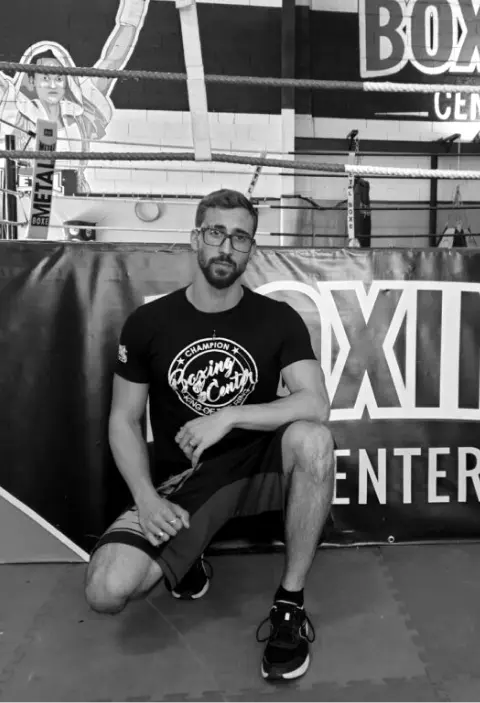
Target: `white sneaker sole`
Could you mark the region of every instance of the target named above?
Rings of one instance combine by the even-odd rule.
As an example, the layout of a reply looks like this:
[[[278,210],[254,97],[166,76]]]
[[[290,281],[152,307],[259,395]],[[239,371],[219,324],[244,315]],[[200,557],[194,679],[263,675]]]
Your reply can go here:
[[[202,590],[197,593],[187,598],[181,596],[183,595],[172,589],[171,594],[175,599],[191,600],[195,600],[200,598],[204,596],[208,592],[210,584],[210,580],[208,578]]]
[[[273,674],[265,671],[264,666],[262,661],[261,674],[264,679],[277,680],[292,680],[300,677],[304,675],[308,669],[310,664],[310,655],[308,655],[304,662],[300,667],[295,670],[290,672],[286,672],[282,674]]]

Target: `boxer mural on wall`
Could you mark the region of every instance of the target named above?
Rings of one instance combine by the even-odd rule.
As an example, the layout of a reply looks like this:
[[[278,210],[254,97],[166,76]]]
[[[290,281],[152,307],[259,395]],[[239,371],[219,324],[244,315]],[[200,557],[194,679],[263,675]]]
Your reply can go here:
[[[56,121],[58,125],[58,150],[83,152],[89,151],[91,140],[102,140],[116,110],[110,97],[117,79],[73,76],[63,76],[19,73],[12,79],[0,71],[0,118],[16,126],[10,129],[5,123],[0,123],[0,135],[15,134],[17,149],[34,148],[34,141],[27,134],[28,130],[35,131],[38,118]],[[99,58],[94,67],[101,69],[124,69],[135,47],[146,16],[150,0],[120,0],[114,28],[107,40]],[[28,48],[21,58],[19,63],[52,66],[74,67],[75,63],[66,48],[53,41],[39,41]],[[89,193],[89,188],[85,173],[88,163],[84,160],[80,163],[58,162],[58,169],[76,171],[77,192]]]

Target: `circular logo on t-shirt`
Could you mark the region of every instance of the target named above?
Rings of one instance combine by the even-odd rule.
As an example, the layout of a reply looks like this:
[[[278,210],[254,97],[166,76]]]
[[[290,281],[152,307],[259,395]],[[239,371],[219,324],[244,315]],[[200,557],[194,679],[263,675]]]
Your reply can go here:
[[[258,381],[258,370],[253,358],[242,346],[228,339],[215,337],[198,340],[182,350],[171,363],[168,373],[168,382],[183,403],[199,414],[209,415],[226,406],[243,404],[254,389]]]

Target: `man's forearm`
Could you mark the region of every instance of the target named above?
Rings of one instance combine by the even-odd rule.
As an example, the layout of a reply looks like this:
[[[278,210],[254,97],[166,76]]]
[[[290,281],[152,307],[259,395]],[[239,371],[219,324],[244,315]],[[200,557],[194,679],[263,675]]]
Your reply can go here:
[[[228,408],[231,414],[232,429],[236,428],[249,430],[272,431],[285,424],[300,420],[320,422],[326,422],[329,417],[329,403],[307,391],[302,390],[265,404],[254,404]]]
[[[124,420],[111,419],[109,425],[109,436],[110,446],[117,466],[122,476],[126,482],[132,494],[134,500],[137,504],[154,493],[155,489],[151,480],[148,451],[146,442],[143,437],[141,427],[139,423],[134,424]]]

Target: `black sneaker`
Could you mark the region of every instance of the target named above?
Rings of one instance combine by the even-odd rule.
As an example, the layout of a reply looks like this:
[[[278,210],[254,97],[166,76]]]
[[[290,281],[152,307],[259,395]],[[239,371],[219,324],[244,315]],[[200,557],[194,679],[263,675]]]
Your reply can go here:
[[[269,680],[291,680],[305,675],[310,663],[309,644],[315,640],[315,632],[311,623],[303,608],[284,601],[276,601],[271,609],[269,617],[264,620],[257,629],[256,637],[258,642],[264,642],[268,640],[264,653],[261,670],[262,677]],[[270,621],[270,633],[265,637],[259,638],[261,628]]]
[[[186,600],[194,600],[203,597],[208,591],[211,579],[213,575],[213,570],[210,564],[201,556],[195,561],[193,565],[173,590],[166,579],[166,587],[174,598]]]

